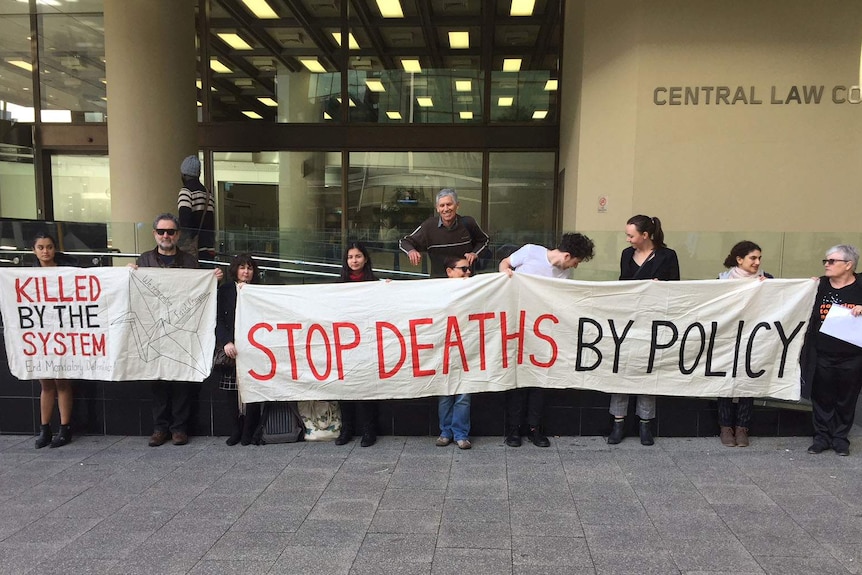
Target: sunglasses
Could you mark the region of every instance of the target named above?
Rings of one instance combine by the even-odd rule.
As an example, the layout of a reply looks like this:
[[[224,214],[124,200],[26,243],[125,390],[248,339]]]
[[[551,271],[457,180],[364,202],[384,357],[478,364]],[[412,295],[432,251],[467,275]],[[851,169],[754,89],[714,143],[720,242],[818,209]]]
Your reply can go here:
[[[472,272],[470,266],[450,266],[450,269],[458,269],[465,273]]]
[[[833,265],[837,262],[849,262],[849,260],[839,259],[823,259],[822,262],[825,265]]]
[[[178,229],[168,229],[156,228],[154,230],[157,235],[164,235],[173,236],[177,233]]]

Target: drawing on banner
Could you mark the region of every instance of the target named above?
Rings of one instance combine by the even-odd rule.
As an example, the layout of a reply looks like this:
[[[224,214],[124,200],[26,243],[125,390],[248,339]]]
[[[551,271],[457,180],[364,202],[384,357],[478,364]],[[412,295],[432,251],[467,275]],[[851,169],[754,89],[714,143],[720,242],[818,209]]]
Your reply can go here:
[[[190,367],[205,377],[211,372],[211,354],[204,353],[204,346],[202,341],[203,325],[206,321],[205,313],[211,293],[203,293],[192,299],[185,299],[178,303],[162,291],[152,277],[134,273],[129,273],[129,310],[113,321],[110,325],[129,324],[140,360],[149,363],[163,358]]]

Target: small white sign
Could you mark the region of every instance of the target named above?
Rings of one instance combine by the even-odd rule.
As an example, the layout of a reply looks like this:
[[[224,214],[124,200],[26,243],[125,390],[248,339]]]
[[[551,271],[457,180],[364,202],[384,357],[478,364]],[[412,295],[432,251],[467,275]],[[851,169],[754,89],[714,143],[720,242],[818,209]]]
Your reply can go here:
[[[598,199],[598,213],[606,213],[608,208],[608,196],[604,195],[600,195]]]

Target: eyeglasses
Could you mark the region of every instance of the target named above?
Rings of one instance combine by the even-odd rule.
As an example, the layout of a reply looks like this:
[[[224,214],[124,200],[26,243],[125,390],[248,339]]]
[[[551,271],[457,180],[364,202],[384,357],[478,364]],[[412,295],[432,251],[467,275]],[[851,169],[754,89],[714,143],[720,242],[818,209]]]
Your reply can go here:
[[[164,235],[173,236],[177,233],[178,229],[168,229],[156,228],[154,230],[157,235]]]
[[[825,265],[833,265],[837,262],[843,262],[847,263],[851,260],[837,259],[823,259],[822,262]]]
[[[450,269],[458,269],[465,273],[472,273],[470,266],[450,266]]]

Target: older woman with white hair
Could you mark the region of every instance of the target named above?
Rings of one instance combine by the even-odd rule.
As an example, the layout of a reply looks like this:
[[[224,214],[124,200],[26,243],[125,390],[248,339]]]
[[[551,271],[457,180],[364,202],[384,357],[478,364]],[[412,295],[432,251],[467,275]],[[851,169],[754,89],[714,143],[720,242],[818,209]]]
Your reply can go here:
[[[819,331],[832,306],[841,306],[849,309],[851,314],[856,317],[862,315],[862,283],[855,272],[859,261],[859,251],[851,245],[838,245],[828,249],[823,264],[826,272],[819,279],[819,285],[809,324],[803,356],[803,396],[811,398],[813,416],[814,440],[807,452],[817,454],[832,448],[838,455],[849,456],[849,432],[853,426],[856,403],[862,387],[862,348]]]

